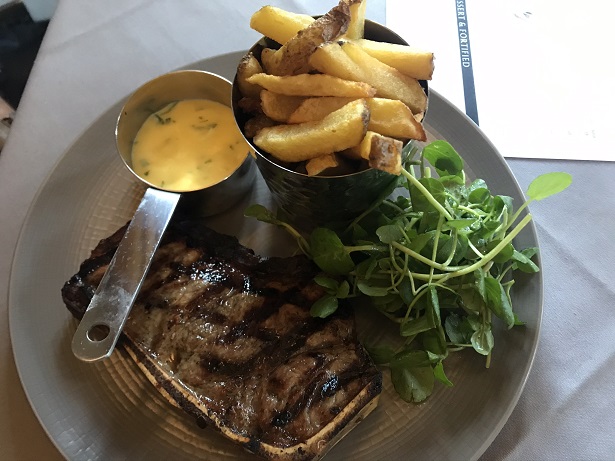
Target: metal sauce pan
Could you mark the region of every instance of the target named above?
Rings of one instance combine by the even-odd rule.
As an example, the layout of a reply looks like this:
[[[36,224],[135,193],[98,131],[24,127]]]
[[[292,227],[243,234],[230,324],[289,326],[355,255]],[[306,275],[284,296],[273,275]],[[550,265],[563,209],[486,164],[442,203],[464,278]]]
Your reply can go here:
[[[254,182],[256,167],[246,145],[246,158],[231,175],[208,187],[196,190],[179,192],[155,186],[136,174],[131,165],[131,152],[133,143],[138,131],[148,117],[171,102],[188,99],[209,99],[230,107],[232,86],[229,81],[218,75],[204,71],[184,70],[162,75],[144,84],[131,95],[119,114],[115,134],[118,153],[126,166],[147,188],[119,246],[73,337],[72,348],[74,355],[81,360],[91,362],[110,357],[166,228],[177,208],[184,213],[203,217],[216,214],[228,209],[249,191]]]

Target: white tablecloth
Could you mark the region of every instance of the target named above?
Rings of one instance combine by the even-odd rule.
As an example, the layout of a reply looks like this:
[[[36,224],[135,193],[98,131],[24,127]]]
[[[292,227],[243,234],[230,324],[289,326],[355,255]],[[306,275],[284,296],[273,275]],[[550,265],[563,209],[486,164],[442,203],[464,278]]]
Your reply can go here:
[[[143,82],[162,73],[210,56],[244,49],[259,36],[245,26],[259,3],[187,0],[111,0],[103,1],[61,0],[51,23],[25,91],[8,141],[0,157],[0,311],[3,319],[0,323],[0,459],[61,459],[59,453],[44,433],[22,391],[11,352],[7,319],[7,295],[11,261],[19,232],[35,193],[64,151],[97,117]],[[615,459],[615,386],[611,371],[615,368],[615,295],[611,275],[615,252],[612,239],[615,234],[615,163],[512,160],[508,161],[523,188],[539,173],[557,170],[569,171],[574,177],[574,184],[568,192],[532,207],[541,242],[545,288],[545,306],[540,346],[523,395],[507,424],[484,455],[484,459],[528,460],[533,459]],[[278,1],[269,2],[292,11],[320,14],[331,6],[330,0]],[[385,1],[370,0],[367,17],[384,22]],[[578,103],[569,110],[584,110]]]

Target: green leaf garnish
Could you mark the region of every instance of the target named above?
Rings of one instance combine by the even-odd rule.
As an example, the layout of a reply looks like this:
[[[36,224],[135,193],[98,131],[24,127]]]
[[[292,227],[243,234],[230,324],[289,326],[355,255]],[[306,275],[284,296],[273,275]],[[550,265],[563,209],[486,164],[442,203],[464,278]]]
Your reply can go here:
[[[463,160],[450,144],[445,141],[435,141],[425,146],[423,153],[423,157],[433,165],[440,176],[458,176],[463,170]]]
[[[306,240],[298,231],[265,208],[257,205],[247,208],[245,215],[282,227],[294,236],[303,252],[311,258],[323,272],[313,279],[326,293],[310,307],[312,316],[327,317],[338,309],[339,299],[368,298],[373,309],[393,323],[398,334],[384,343],[365,346],[375,363],[389,368],[393,385],[400,396],[408,402],[421,402],[431,394],[436,381],[446,386],[453,385],[444,372],[444,360],[459,349],[470,349],[485,357],[488,367],[495,342],[491,322],[501,322],[509,328],[523,324],[514,311],[511,294],[515,271],[534,273],[540,271],[535,259],[537,248],[516,248],[514,239],[533,218],[527,212],[528,205],[562,191],[571,184],[571,176],[565,173],[549,173],[538,177],[530,185],[527,192],[529,199],[515,210],[512,197],[494,194],[482,178],[466,183],[463,158],[446,141],[436,141],[425,146],[418,161],[412,158],[396,181],[340,234],[328,228],[316,228]],[[404,155],[411,158],[414,151],[406,146]],[[395,187],[402,193],[394,198],[390,196]]]
[[[315,317],[325,318],[332,314],[337,310],[338,306],[338,299],[334,296],[327,294],[315,302],[312,306],[310,310],[310,314]]]
[[[515,322],[514,316],[510,302],[509,302],[502,284],[497,279],[490,277],[486,277],[484,280],[487,305],[493,312],[497,316],[506,322],[506,324],[509,328],[513,326]]]
[[[570,174],[562,172],[551,172],[539,176],[532,181],[529,186],[527,192],[528,197],[533,200],[539,201],[565,190],[572,182],[572,177]]]
[[[350,272],[355,266],[352,258],[337,234],[332,230],[325,228],[317,228],[310,234],[310,241],[311,255],[315,263],[324,271],[333,275],[344,275]]]

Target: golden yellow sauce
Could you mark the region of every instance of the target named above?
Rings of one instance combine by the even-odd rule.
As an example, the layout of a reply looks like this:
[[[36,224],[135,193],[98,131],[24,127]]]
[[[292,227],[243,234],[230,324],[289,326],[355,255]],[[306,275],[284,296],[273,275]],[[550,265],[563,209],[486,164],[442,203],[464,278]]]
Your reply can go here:
[[[232,110],[224,105],[210,100],[196,99],[173,102],[148,117],[138,132],[132,147],[132,168],[136,174],[151,184],[168,190],[180,192],[202,189],[217,183],[229,176],[240,166],[250,149],[236,126]]]

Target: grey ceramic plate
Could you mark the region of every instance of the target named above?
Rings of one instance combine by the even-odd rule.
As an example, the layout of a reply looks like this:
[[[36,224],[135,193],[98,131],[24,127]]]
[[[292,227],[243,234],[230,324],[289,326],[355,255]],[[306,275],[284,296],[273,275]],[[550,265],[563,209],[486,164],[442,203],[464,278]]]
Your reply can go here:
[[[35,198],[20,238],[12,269],[9,300],[10,329],[15,359],[25,392],[43,427],[65,458],[77,460],[112,459],[250,459],[249,455],[209,430],[200,429],[189,417],[169,406],[128,360],[117,352],[107,362],[91,365],[79,362],[71,353],[70,342],[76,324],[63,305],[59,290],[95,245],[131,217],[143,191],[131,177],[115,153],[113,129],[121,101],[100,117],[64,155]],[[538,276],[518,279],[513,295],[518,314],[528,325],[511,331],[496,331],[496,345],[490,370],[485,369],[483,359],[470,352],[447,360],[447,375],[456,385],[452,388],[439,387],[427,403],[418,406],[405,404],[396,397],[387,380],[379,407],[327,455],[328,460],[418,459],[422,460],[475,459],[483,453],[507,420],[522,391],[533,360],[538,337],[542,308],[542,279]],[[523,197],[503,158],[473,123],[433,91],[426,126],[431,138],[448,139],[464,157],[473,176],[484,178],[499,193],[513,196],[518,204]],[[242,218],[243,207],[252,202],[269,203],[268,191],[260,181],[252,195],[230,212],[211,221],[215,229],[238,236],[241,242],[264,255],[287,253],[291,243],[270,227]],[[192,66],[232,78],[239,52],[202,61]],[[537,245],[535,230],[531,225],[516,239],[520,246]]]

